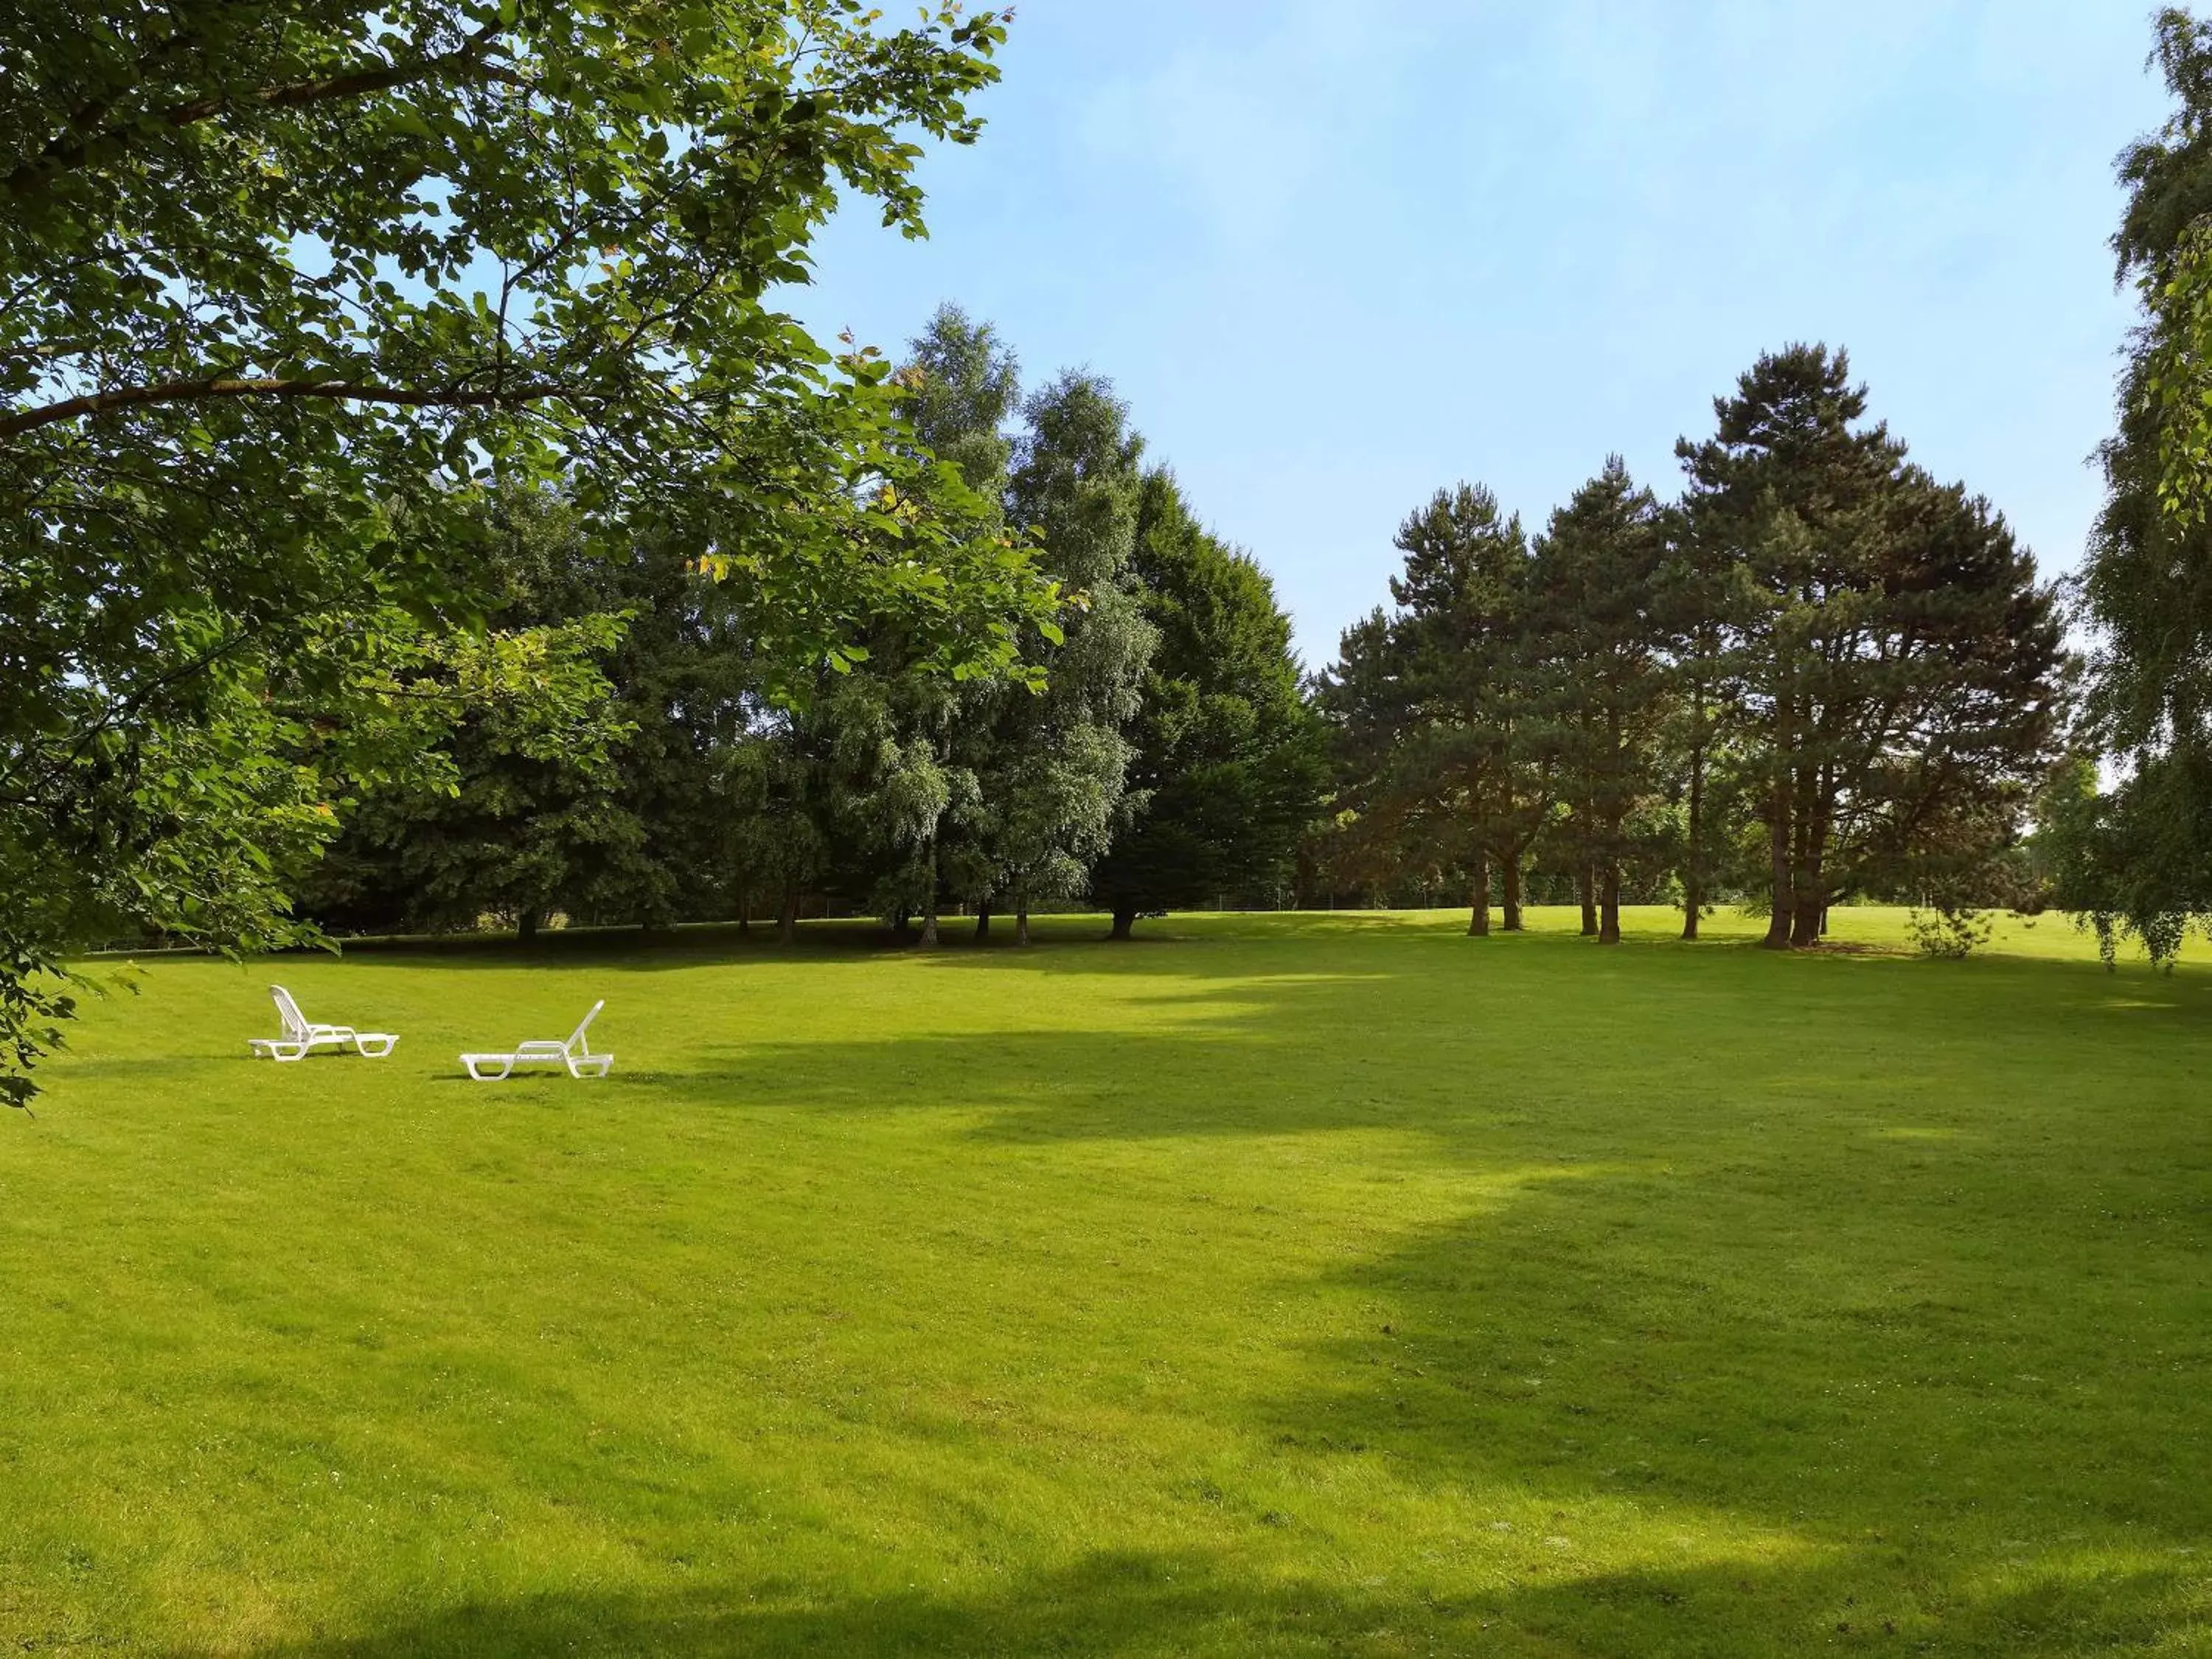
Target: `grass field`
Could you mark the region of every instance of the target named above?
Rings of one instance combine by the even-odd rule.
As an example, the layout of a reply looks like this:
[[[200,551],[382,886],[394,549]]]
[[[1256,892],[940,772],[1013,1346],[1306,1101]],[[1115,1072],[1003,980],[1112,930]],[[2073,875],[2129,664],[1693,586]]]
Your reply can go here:
[[[2104,974],[2086,942],[2054,918],[1962,964],[1872,951],[1777,958],[1726,939],[1683,948],[1659,911],[1618,951],[1584,945],[1554,911],[1528,937],[1466,940],[1454,915],[1177,918],[1118,948],[1081,918],[1052,921],[1039,948],[896,954],[825,930],[793,952],[697,934],[647,951],[556,939],[531,958],[497,950],[150,967],[141,994],[95,1006],[32,1120],[0,1114],[0,1652],[398,1657],[419,1654],[1726,1655],[2212,1653],[2212,972]],[[459,1050],[565,1031],[599,995],[613,1078],[468,1084]],[[248,1061],[277,978],[318,1018],[404,1033],[392,1060]],[[1895,940],[1893,913],[1842,912],[1840,939]]]

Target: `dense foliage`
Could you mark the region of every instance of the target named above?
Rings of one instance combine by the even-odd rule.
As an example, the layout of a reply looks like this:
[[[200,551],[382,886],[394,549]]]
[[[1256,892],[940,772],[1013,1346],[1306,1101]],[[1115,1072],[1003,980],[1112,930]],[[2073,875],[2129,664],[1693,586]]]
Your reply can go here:
[[[1989,505],[1914,468],[1884,428],[1863,424],[1866,400],[1840,353],[1798,346],[1762,358],[1717,409],[1715,436],[1680,445],[1687,489],[1668,512],[1613,459],[1529,541],[1486,489],[1443,490],[1403,526],[1394,604],[1349,629],[1321,693],[1340,765],[1340,817],[1328,854],[1340,877],[1363,887],[1455,885],[1472,896],[1471,933],[1486,933],[1493,868],[1502,876],[1505,928],[1515,929],[1531,860],[1565,871],[1584,895],[1589,933],[1616,941],[1623,872],[1684,902],[1687,932],[1715,890],[1764,890],[1772,947],[1817,944],[1831,904],[1850,896],[1909,897],[1945,910],[2010,896],[2006,877],[2060,729],[2063,661],[2054,597]]]
[[[2212,30],[2177,8],[2158,15],[2156,59],[2176,106],[2166,124],[2123,154],[2119,172],[2130,199],[2113,242],[2120,282],[2133,287],[2143,313],[2120,380],[2118,430],[2100,452],[2108,489],[2081,580],[2084,617],[2094,633],[2085,746],[2112,758],[2114,787],[2100,795],[2094,771],[2076,768],[2063,777],[2049,818],[2059,902],[2092,918],[2110,951],[2120,933],[2133,933],[2161,961],[2172,958],[2191,918],[2212,915],[2212,248],[2205,240],[2212,209]]]
[[[696,577],[679,543],[643,537],[615,556],[586,543],[574,500],[546,492],[498,498],[486,534],[503,548],[494,622],[505,628],[619,629],[590,660],[610,686],[599,750],[533,751],[498,710],[471,714],[437,750],[453,787],[427,788],[404,776],[367,797],[305,891],[311,909],[334,928],[381,931],[506,924],[529,933],[547,919],[647,924],[771,914],[787,937],[808,905],[872,914],[933,945],[946,906],[973,911],[980,933],[1003,908],[1024,943],[1033,904],[1093,901],[1113,911],[1123,934],[1139,912],[1222,895],[1278,896],[1323,786],[1285,618],[1258,566],[1202,529],[1168,472],[1143,470],[1141,441],[1107,381],[1071,372],[1023,396],[1018,365],[991,328],[945,307],[892,376],[906,444],[941,463],[972,534],[1034,564],[1054,599],[1015,636],[1024,672],[946,675],[905,617],[881,613],[800,681],[760,638],[741,592]]]
[[[1018,548],[973,532],[972,507],[927,453],[896,441],[896,396],[879,361],[833,358],[763,299],[772,284],[805,278],[807,241],[843,191],[880,202],[887,223],[920,231],[914,135],[967,142],[1002,21],[949,7],[895,29],[838,0],[182,0],[165,6],[39,0],[9,9],[0,41],[0,1091],[15,1097],[69,1001],[53,976],[65,951],[138,925],[213,942],[264,944],[289,936],[281,871],[316,842],[349,781],[419,751],[428,708],[471,687],[500,696],[557,743],[593,683],[578,653],[544,636],[486,643],[483,611],[506,605],[485,491],[563,478],[582,540],[605,553],[668,541],[741,592],[764,681],[787,689],[889,617],[933,672],[1007,672],[1023,620],[1050,600]]]
[[[1130,726],[1129,787],[1142,805],[1127,815],[1090,882],[1092,901],[1112,914],[1114,935],[1126,938],[1140,914],[1228,901],[1271,904],[1291,889],[1299,842],[1312,823],[1326,779],[1318,731],[1304,697],[1289,629],[1268,576],[1250,556],[1221,541],[1195,518],[1172,473],[1158,468],[1145,477],[1138,497],[1133,564],[1144,615],[1157,635],[1136,717]]]

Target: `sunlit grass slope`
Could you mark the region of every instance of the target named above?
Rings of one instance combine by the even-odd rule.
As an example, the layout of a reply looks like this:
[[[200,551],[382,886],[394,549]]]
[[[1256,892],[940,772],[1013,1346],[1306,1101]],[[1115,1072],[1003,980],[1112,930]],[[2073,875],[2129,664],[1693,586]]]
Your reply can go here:
[[[2104,974],[2086,941],[2054,918],[1962,964],[1869,951],[1776,958],[1729,938],[1684,948],[1658,911],[1617,951],[1582,943],[1556,912],[1531,936],[1472,941],[1447,914],[1176,918],[1117,948],[1085,919],[1052,922],[1040,948],[896,954],[826,930],[789,954],[715,933],[648,949],[556,939],[533,957],[495,950],[152,967],[142,994],[95,1006],[33,1120],[0,1118],[0,1651],[386,1656],[431,1654],[1719,1655],[2212,1653],[2212,975]],[[458,1051],[564,1032],[598,995],[612,1079],[468,1084]],[[249,1062],[276,977],[315,1017],[403,1032],[391,1061]],[[1894,943],[1894,914],[1838,912],[1839,939]]]

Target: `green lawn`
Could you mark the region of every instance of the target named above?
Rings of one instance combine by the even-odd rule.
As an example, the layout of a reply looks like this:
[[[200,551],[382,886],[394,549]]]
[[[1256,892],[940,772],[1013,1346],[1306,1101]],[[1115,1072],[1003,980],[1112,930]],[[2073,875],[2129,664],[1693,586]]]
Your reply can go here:
[[[1873,952],[1775,958],[1731,939],[1683,948],[1656,910],[1618,951],[1583,944],[1555,911],[1529,937],[1466,940],[1456,915],[1180,918],[1118,948],[1089,920],[1053,921],[1039,949],[894,954],[825,930],[790,954],[709,933],[647,951],[556,939],[533,958],[495,950],[152,967],[142,994],[95,1006],[32,1120],[0,1115],[0,1652],[356,1656],[437,1654],[1713,1655],[2212,1653],[2212,972],[2106,974],[2056,918],[1964,964]],[[597,995],[611,1079],[466,1083],[459,1049],[566,1030]],[[404,1033],[392,1060],[248,1061],[276,977],[318,1018]],[[1895,939],[1894,914],[1846,912],[1840,939]]]

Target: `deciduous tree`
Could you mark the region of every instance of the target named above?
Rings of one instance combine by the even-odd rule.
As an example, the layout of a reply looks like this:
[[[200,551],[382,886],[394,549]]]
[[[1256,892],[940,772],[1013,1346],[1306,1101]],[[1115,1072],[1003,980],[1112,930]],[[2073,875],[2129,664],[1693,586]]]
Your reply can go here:
[[[2133,289],[2143,315],[2120,379],[2118,429],[2100,452],[2107,490],[2080,580],[2083,617],[2092,633],[2084,738],[2110,756],[2118,776],[2106,792],[2083,780],[2054,840],[2057,902],[2096,919],[2108,948],[2118,933],[2136,933],[2160,961],[2178,949],[2190,918],[2212,915],[2212,27],[2172,6],[2157,14],[2155,58],[2174,105],[2166,124],[2125,150],[2118,170],[2129,199],[2113,242],[2119,282]]]
[[[13,9],[0,48],[0,1031],[11,1092],[61,1006],[33,983],[65,953],[132,915],[200,938],[267,940],[283,931],[276,884],[239,880],[209,848],[260,847],[263,802],[227,798],[222,777],[161,786],[218,731],[250,747],[255,687],[275,677],[338,720],[392,669],[361,661],[362,647],[422,625],[440,640],[473,625],[491,589],[471,498],[488,483],[573,472],[587,530],[616,544],[665,533],[746,587],[764,666],[796,683],[852,640],[857,618],[897,614],[932,665],[1002,667],[1039,594],[1017,549],[940,524],[933,460],[900,441],[883,364],[862,353],[836,361],[765,300],[773,284],[805,279],[808,240],[844,191],[880,202],[889,223],[920,232],[915,137],[972,138],[968,98],[990,82],[1001,17],[947,8],[897,30],[835,0],[182,0],[164,6],[33,0]],[[228,749],[222,778],[279,775]]]
[[[1122,729],[1136,714],[1157,632],[1143,614],[1132,565],[1142,447],[1109,382],[1085,373],[1068,373],[1031,395],[1024,404],[1024,429],[1007,492],[1006,522],[1040,547],[1040,564],[1066,597],[1060,619],[1024,641],[1024,658],[1037,662],[1046,678],[1041,693],[1010,685],[987,697],[964,748],[978,781],[980,803],[971,839],[992,873],[994,889],[1013,904],[1018,943],[1027,943],[1030,901],[1080,894],[1125,814],[1142,804],[1126,793],[1130,748]]]

